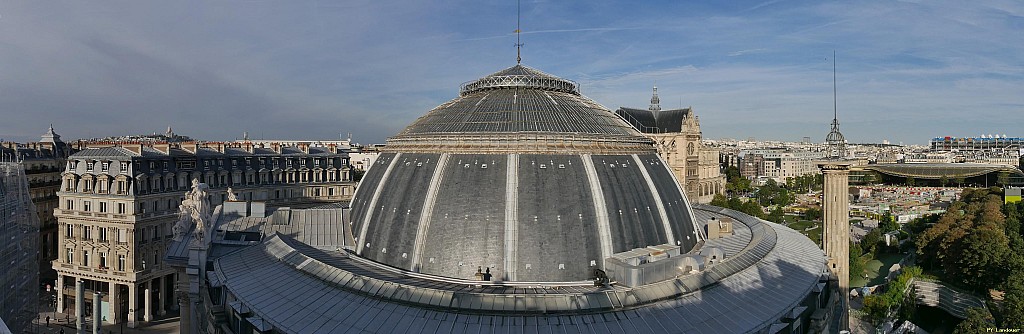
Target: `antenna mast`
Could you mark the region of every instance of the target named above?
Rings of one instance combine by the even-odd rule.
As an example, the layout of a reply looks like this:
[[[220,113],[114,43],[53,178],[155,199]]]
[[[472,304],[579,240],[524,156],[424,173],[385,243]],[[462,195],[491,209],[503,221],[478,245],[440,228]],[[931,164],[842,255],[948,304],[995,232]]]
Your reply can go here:
[[[517,41],[515,45],[517,49],[517,64],[521,64],[521,55],[520,50],[523,45],[520,41],[521,29],[520,30],[521,22],[521,0],[517,2],[517,29],[515,30],[517,38]]]

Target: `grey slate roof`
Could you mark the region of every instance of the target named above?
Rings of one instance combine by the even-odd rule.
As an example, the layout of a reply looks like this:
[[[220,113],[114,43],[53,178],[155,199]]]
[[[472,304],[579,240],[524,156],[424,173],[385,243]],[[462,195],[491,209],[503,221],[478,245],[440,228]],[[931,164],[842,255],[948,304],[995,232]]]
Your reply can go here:
[[[688,108],[680,109],[652,111],[645,109],[640,109],[620,107],[615,113],[621,117],[640,132],[647,133],[673,133],[682,131],[682,120],[692,111]]]
[[[140,155],[120,147],[104,147],[102,148],[88,148],[71,155],[72,158],[76,158],[80,157],[85,158],[121,158],[137,156]]]

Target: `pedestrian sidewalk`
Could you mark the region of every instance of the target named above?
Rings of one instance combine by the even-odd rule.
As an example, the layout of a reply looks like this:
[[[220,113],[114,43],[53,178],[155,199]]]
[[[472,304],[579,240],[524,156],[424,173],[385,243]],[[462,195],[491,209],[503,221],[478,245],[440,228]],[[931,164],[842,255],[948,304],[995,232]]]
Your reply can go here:
[[[128,328],[127,325],[115,324],[108,324],[104,323],[101,327],[101,333],[105,334],[136,333],[178,333],[180,319],[177,312],[168,312],[168,314],[162,317],[156,317],[153,321],[147,322],[141,322],[137,328]],[[57,334],[61,333],[62,328],[65,334],[72,334],[76,333],[76,319],[73,315],[69,315],[58,312],[39,312],[39,316],[34,320],[32,328],[26,329],[25,333],[36,333]],[[49,324],[47,327],[46,319],[47,315],[51,317]],[[87,333],[92,333],[91,328]],[[70,323],[66,320],[70,319]]]

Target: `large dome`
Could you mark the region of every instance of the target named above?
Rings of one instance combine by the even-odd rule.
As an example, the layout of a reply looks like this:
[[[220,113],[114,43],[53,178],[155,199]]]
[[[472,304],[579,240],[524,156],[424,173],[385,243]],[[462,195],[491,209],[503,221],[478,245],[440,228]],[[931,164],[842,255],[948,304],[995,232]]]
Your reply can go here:
[[[686,253],[702,239],[688,202],[669,169],[657,155],[652,142],[606,108],[580,94],[577,84],[519,64],[462,86],[460,96],[437,107],[388,140],[383,152],[364,176],[352,202],[351,228],[359,256],[395,267],[441,276],[472,278],[479,268],[489,268],[497,280],[539,282],[583,281],[591,278],[609,256],[636,248],[667,244],[677,245]]]

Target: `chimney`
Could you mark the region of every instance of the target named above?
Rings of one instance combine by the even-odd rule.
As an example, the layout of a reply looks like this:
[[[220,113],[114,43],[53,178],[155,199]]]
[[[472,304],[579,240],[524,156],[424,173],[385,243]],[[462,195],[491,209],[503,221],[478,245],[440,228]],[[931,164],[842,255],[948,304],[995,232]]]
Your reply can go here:
[[[328,144],[328,151],[333,154],[334,154],[338,153],[337,146],[336,144],[332,143],[330,144]]]
[[[254,153],[254,146],[251,142],[247,141],[244,143],[244,147],[245,151],[251,154]]]
[[[218,142],[214,145],[216,145],[216,150],[221,153],[224,153],[225,151],[226,146],[225,143],[221,142]]]
[[[193,141],[194,142],[189,142],[183,143],[179,146],[184,150],[192,154],[196,154],[197,150],[198,152],[199,145],[198,143]]]
[[[298,147],[303,153],[308,154],[309,154],[309,148],[310,144],[306,142],[301,142],[297,144]]]
[[[272,143],[271,144],[271,148],[274,152],[279,154],[282,153],[282,148],[280,143],[278,142],[274,142]]]
[[[131,144],[126,144],[120,145],[124,148],[136,154],[142,154],[143,148],[144,145],[139,143],[133,143]]]
[[[169,154],[170,146],[171,146],[169,143],[165,142],[158,142],[153,145],[153,148],[158,151],[164,154]]]

